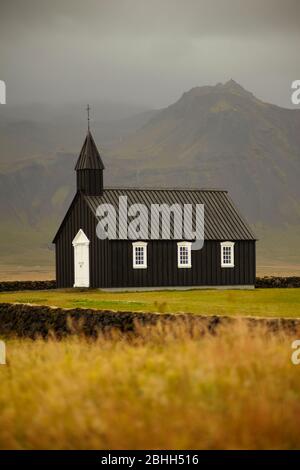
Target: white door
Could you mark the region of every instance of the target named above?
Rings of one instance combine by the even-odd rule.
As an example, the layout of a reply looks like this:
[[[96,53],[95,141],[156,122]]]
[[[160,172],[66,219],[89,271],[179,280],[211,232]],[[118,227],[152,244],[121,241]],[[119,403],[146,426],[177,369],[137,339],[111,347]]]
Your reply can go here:
[[[74,287],[89,287],[89,241],[81,228],[74,239],[72,243],[74,248]]]

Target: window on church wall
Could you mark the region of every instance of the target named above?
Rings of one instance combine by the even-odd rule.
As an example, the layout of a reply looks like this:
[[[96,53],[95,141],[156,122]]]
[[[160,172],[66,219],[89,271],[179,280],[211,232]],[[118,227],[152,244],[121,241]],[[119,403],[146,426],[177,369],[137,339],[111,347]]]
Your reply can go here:
[[[145,242],[135,242],[132,244],[133,248],[133,268],[136,269],[143,269],[147,268],[147,243]]]
[[[223,268],[227,268],[234,267],[234,242],[222,242],[221,245],[221,267]]]
[[[178,268],[191,268],[192,264],[191,263],[191,242],[179,242],[177,245],[177,260]]]

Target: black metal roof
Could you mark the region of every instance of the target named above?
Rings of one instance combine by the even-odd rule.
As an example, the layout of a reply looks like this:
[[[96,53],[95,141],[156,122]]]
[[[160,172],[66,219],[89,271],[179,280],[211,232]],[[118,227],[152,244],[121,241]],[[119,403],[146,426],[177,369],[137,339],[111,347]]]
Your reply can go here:
[[[74,170],[97,169],[104,170],[104,165],[101,158],[94,140],[90,131],[89,130],[86,137]]]
[[[205,240],[255,240],[256,238],[249,226],[237,210],[227,192],[223,190],[193,189],[161,189],[109,188],[104,190],[102,196],[88,196],[84,195],[84,197],[96,217],[96,209],[100,204],[109,203],[118,209],[119,200],[119,196],[127,196],[128,205],[137,204],[143,204],[150,210],[150,204],[167,204],[170,206],[173,204],[204,204],[205,220]]]

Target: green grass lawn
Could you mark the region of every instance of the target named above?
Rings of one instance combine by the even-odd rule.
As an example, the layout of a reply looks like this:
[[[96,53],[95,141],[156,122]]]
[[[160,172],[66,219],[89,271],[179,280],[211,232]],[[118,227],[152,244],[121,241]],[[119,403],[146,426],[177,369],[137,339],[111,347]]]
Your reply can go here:
[[[229,315],[275,317],[300,317],[300,289],[258,289],[251,291],[228,290],[221,291],[209,290],[173,291],[138,292],[125,292],[121,293],[103,292],[98,290],[82,291],[67,290],[39,291],[27,291],[8,293],[0,293],[0,302],[12,302],[27,303],[72,308],[77,307],[81,308],[108,309],[124,311],[167,312],[176,313],[183,312],[207,315]]]

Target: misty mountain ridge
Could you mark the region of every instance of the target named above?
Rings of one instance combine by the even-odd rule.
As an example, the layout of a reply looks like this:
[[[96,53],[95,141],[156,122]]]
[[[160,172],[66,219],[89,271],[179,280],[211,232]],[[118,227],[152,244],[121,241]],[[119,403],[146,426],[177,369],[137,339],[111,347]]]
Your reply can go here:
[[[120,120],[115,112],[115,120],[95,120],[92,124],[92,130],[105,165],[104,182],[106,186],[132,186],[218,187],[228,189],[232,197],[253,226],[263,228],[264,234],[279,232],[293,235],[299,232],[300,208],[300,110],[285,109],[262,101],[231,79],[227,83],[214,86],[195,87],[184,93],[179,100],[164,109],[123,116]],[[54,120],[34,122],[34,115],[25,126],[11,121],[9,133],[2,116],[0,123],[1,161],[8,160],[7,150],[15,149],[14,158],[0,174],[1,186],[0,210],[5,234],[4,250],[11,252],[15,248],[7,235],[13,226],[28,233],[28,244],[32,231],[43,249],[49,250],[51,239],[75,192],[75,178],[74,165],[84,139],[82,120],[69,116],[67,124],[60,113]],[[268,247],[267,234],[259,245]]]
[[[300,110],[290,110],[262,102],[235,82],[231,80],[223,85],[219,84],[214,87],[197,87],[183,94],[177,102],[162,110],[157,114],[137,132],[114,150],[113,156],[118,159],[127,158],[127,170],[131,162],[139,171],[139,177],[142,184],[179,185],[198,187],[219,187],[228,189],[251,223],[277,224],[290,223],[295,224],[299,222],[300,212]]]
[[[4,112],[0,114],[0,136],[1,148],[0,171],[14,171],[17,166],[23,166],[30,162],[43,162],[56,159],[57,155],[67,153],[78,154],[87,126],[86,103],[67,103],[61,105],[31,104],[15,106],[8,104],[3,108]],[[92,107],[91,114],[91,123],[95,131],[95,137],[101,142],[101,146],[106,149],[147,121],[155,111],[149,110],[144,107],[125,103],[103,102],[95,102]]]

